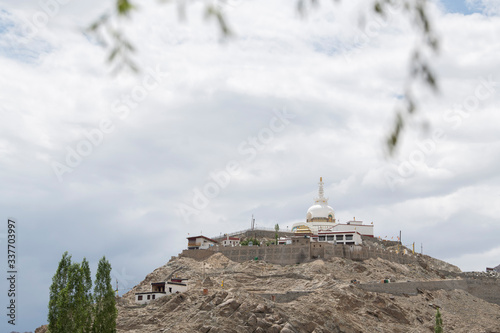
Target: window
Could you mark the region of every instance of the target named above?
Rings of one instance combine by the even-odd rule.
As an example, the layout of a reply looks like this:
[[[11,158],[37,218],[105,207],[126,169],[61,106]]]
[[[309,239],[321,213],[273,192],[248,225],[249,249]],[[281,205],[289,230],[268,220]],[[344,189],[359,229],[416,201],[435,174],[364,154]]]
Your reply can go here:
[[[319,236],[319,241],[325,241],[325,236]]]
[[[353,235],[346,235],[346,240],[353,240]]]
[[[336,238],[338,240],[343,240],[343,235],[337,235]]]
[[[334,236],[332,234],[331,236],[327,236],[327,240],[329,241],[333,241],[334,240]]]
[[[141,295],[138,296],[138,301],[142,301],[143,300],[143,296]]]
[[[152,295],[152,299],[154,300],[155,299],[155,295]]]
[[[169,287],[169,293],[172,293],[172,289],[173,288]]]
[[[147,295],[147,300],[150,300],[150,295]]]

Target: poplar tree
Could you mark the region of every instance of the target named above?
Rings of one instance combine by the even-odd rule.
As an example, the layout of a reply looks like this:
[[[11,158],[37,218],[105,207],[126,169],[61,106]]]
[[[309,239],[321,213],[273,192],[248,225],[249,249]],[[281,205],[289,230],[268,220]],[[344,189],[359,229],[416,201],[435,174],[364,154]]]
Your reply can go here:
[[[96,277],[94,291],[94,308],[93,315],[94,321],[92,327],[92,333],[116,333],[116,325],[117,311],[115,301],[115,294],[111,282],[111,266],[104,256],[99,262]]]
[[[50,294],[48,318],[49,326],[49,331],[52,333],[64,333],[72,331],[72,322],[70,318],[69,306],[70,302],[67,287],[69,276],[69,272],[71,264],[71,257],[66,251],[63,255],[56,272],[52,280],[52,284],[50,288]]]
[[[72,302],[73,313],[74,317],[76,332],[79,333],[90,333],[92,325],[92,280],[88,261],[84,258],[80,265],[75,266],[73,277],[73,283],[72,287],[74,295]]]
[[[276,224],[275,227],[275,242],[276,240],[275,244],[278,245],[278,239],[279,235],[278,234],[279,228],[279,224]]]
[[[84,258],[81,264],[71,262],[71,256],[65,251],[59,264],[50,289],[49,311],[48,316],[50,333],[116,333],[116,322],[117,312],[114,295],[111,283],[111,266],[104,256],[99,262],[94,291],[95,295],[92,295],[92,279],[88,261]]]
[[[441,314],[440,313],[439,309],[438,307],[436,314],[436,320],[434,330],[435,333],[443,333],[442,322]]]

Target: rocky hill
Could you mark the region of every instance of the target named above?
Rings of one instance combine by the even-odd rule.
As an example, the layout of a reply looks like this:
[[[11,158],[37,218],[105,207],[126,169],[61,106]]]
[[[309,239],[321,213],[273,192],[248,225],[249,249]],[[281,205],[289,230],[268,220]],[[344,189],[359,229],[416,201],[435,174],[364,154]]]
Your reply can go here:
[[[371,259],[360,262],[338,258],[327,260],[319,259],[305,264],[282,266],[259,261],[233,262],[218,252],[202,262],[188,258],[173,258],[170,262],[154,271],[128,293],[118,299],[119,314],[117,323],[118,333],[189,332],[218,333],[241,332],[301,333],[342,332],[433,332],[436,310],[439,306],[442,314],[445,332],[500,332],[500,306],[474,296],[463,290],[419,290],[414,294],[397,295],[365,291],[359,287],[366,283],[380,283],[387,279],[392,282],[407,281],[449,281],[451,285],[461,278],[459,268],[427,256],[422,256],[416,265],[404,265],[381,259]],[[166,281],[171,275],[190,279],[191,287],[187,292],[160,298],[147,305],[135,305],[134,293],[150,291],[150,282]]]

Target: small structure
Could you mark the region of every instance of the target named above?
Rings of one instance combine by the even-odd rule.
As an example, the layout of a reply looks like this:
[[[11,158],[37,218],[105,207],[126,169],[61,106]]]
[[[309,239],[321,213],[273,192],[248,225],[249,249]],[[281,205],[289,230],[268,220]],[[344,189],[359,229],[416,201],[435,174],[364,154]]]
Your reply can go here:
[[[146,304],[154,300],[165,296],[171,294],[184,292],[188,290],[188,280],[179,278],[172,278],[171,280],[164,282],[155,282],[151,283],[151,292],[135,293],[135,302],[141,304]]]
[[[362,239],[361,234],[355,231],[336,231],[333,227],[331,230],[321,231],[318,232],[318,235],[313,236],[312,239],[314,241],[323,242],[327,242],[335,244],[348,245],[359,245],[362,243]]]
[[[200,235],[201,236],[187,237],[188,241],[188,250],[205,249],[207,249],[216,244],[218,242],[214,240],[204,236]]]
[[[280,237],[278,240],[278,245],[288,245],[292,244],[292,239],[289,237]]]
[[[238,246],[240,242],[240,238],[234,237],[225,236],[227,237],[222,241],[222,245],[225,246]]]
[[[497,266],[493,268],[486,268],[486,272],[492,272],[494,271],[500,273],[500,265]]]

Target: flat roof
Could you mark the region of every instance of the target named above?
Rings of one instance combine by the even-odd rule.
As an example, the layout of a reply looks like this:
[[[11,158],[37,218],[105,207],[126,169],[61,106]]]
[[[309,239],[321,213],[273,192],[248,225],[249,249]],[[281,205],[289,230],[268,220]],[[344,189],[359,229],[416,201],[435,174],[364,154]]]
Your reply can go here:
[[[147,292],[135,293],[135,295],[139,295],[150,294],[166,294],[166,292],[162,292],[156,291],[158,292]]]
[[[212,242],[217,243],[219,243],[215,240],[214,240],[202,235],[198,235],[200,236],[187,237],[188,240],[194,240],[198,238],[203,238]]]
[[[172,285],[180,285],[184,286],[188,285],[186,283],[176,282],[168,281],[167,284]]]

